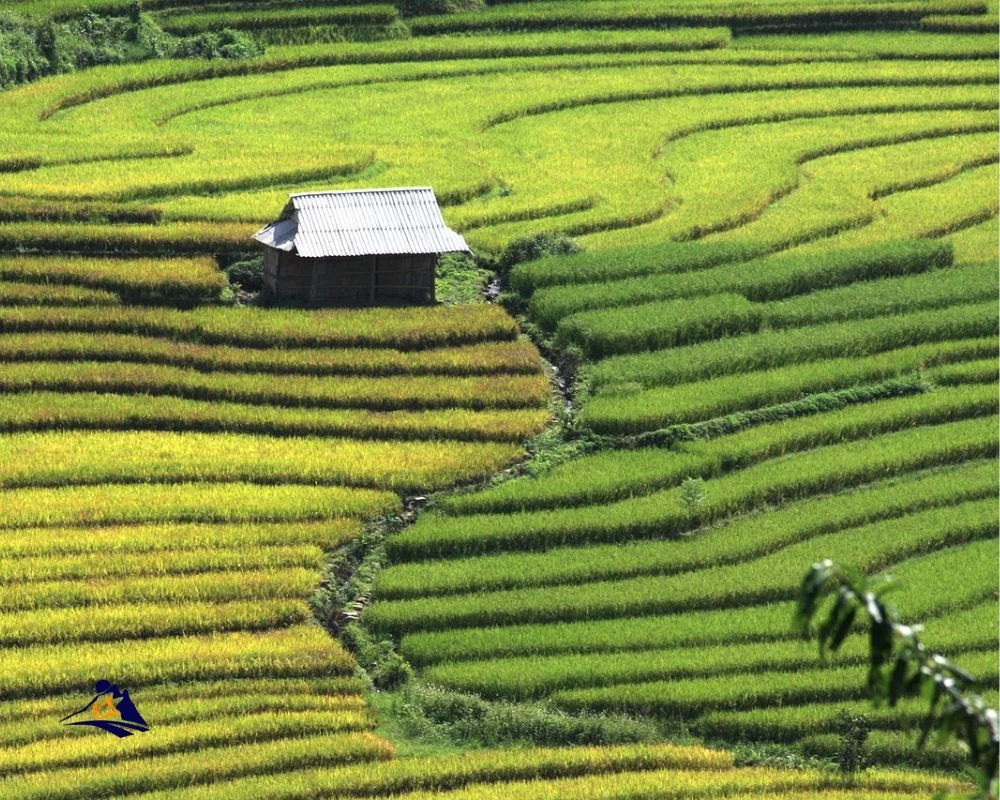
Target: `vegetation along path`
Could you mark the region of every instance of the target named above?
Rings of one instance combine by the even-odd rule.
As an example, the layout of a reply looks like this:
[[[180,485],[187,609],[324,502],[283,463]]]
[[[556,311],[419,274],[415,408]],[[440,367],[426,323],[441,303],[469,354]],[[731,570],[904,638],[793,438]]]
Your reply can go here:
[[[192,4],[189,0],[12,0],[0,21],[0,733],[0,796],[15,798],[330,798],[918,797],[967,787],[955,746],[914,747],[922,702],[873,710],[866,696],[863,636],[825,663],[790,630],[798,579],[820,557],[901,579],[893,600],[905,621],[926,622],[926,641],[995,688],[997,665],[997,4],[975,0],[746,3],[729,0],[539,0]],[[295,191],[431,184],[447,219],[502,276],[500,304],[481,301],[487,271],[452,260],[438,271],[440,306],[316,311],[254,307],[248,239]],[[121,740],[57,724],[85,701],[99,678],[128,688],[153,730]],[[871,729],[862,749],[874,769],[843,777],[843,710]],[[573,402],[558,412],[540,350],[558,367]]]

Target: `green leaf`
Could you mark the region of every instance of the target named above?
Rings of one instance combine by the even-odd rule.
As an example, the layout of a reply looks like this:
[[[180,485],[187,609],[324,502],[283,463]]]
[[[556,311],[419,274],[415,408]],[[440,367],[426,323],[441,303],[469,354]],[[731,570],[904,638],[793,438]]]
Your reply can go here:
[[[907,661],[902,657],[898,657],[889,679],[889,684],[888,699],[889,705],[894,707],[905,691],[906,677],[909,665]]]
[[[842,617],[832,635],[829,646],[832,651],[836,652],[840,647],[849,632],[855,620],[857,608],[851,606]]]

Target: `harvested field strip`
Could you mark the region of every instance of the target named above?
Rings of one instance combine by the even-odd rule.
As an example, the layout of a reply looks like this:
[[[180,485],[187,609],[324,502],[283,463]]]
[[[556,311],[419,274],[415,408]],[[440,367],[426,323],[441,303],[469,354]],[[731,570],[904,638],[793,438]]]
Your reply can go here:
[[[779,504],[826,491],[837,491],[908,472],[992,456],[997,452],[995,420],[989,417],[926,427],[919,427],[866,440],[823,447],[763,463],[711,480],[706,485],[708,500],[696,510],[688,510],[681,502],[678,488],[604,505],[517,514],[490,514],[450,517],[428,513],[402,534],[388,540],[387,548],[392,563],[513,550],[542,550],[561,545],[627,541],[636,538],[671,538],[709,523],[766,504]]]
[[[285,547],[308,546],[332,550],[357,536],[363,528],[359,520],[330,518],[315,522],[236,524],[171,524],[68,528],[38,528],[18,530],[5,530],[3,534],[3,558],[10,560],[52,558],[74,555],[116,553],[117,557],[126,558],[131,554],[150,554],[155,562],[156,554],[178,550],[226,548],[248,552],[257,547]]]
[[[824,358],[871,355],[907,345],[966,337],[965,331],[988,335],[996,320],[996,308],[994,303],[979,303],[925,311],[917,311],[872,319],[816,324],[785,330],[770,330],[667,350],[608,359],[596,365],[587,373],[596,388],[608,383],[633,382],[648,388],[666,384],[676,384],[753,370],[779,367]]]
[[[116,294],[103,290],[72,286],[47,286],[35,284],[5,281],[0,281],[0,306],[112,306],[120,304],[120,299]]]
[[[741,710],[780,703],[793,705],[823,701],[857,700],[866,696],[865,668],[859,665],[829,669],[801,669],[790,672],[757,672],[752,683],[734,681],[728,677],[690,679],[665,682],[637,683],[590,689],[569,690],[557,693],[553,697],[555,702],[568,710],[623,711],[660,716],[689,718],[710,710]],[[974,674],[982,675],[985,680],[995,679],[998,672],[996,649],[991,652],[968,653],[962,656],[962,665]]]
[[[0,647],[19,647],[67,642],[117,642],[133,639],[239,631],[265,631],[306,622],[314,616],[306,602],[296,599],[270,600],[255,598],[247,601],[241,600],[222,602],[178,602],[114,605],[103,607],[96,616],[92,608],[55,608],[4,614],[0,619]],[[157,720],[162,721],[162,708],[157,708]]]
[[[206,257],[149,259],[104,259],[73,256],[2,256],[0,260],[0,277],[5,279],[39,283],[52,290],[52,284],[64,283],[97,288],[117,293],[131,302],[173,302],[190,305],[213,300],[227,283],[225,276],[216,266],[214,259]]]
[[[296,347],[394,348],[412,350],[515,339],[518,333],[515,321],[495,304],[398,309],[386,314],[384,309],[315,311],[205,308],[182,311],[164,308],[76,309],[22,308],[0,310],[0,331],[5,333],[39,331],[76,331],[86,333],[117,333],[167,337],[183,341],[267,348]]]
[[[439,376],[419,375],[400,377],[279,376],[263,373],[209,373],[168,366],[119,362],[0,362],[0,390],[7,392],[50,390],[66,392],[101,392],[163,395],[191,399],[270,404],[290,407],[349,408],[382,411],[458,408],[481,409],[540,407],[546,403],[550,392],[547,378],[543,374],[527,375]]]
[[[192,759],[191,751],[150,758],[122,759],[114,763],[114,769],[102,773],[90,766],[38,772],[9,779],[16,782],[20,797],[61,799],[121,797],[123,792],[138,792],[177,787],[189,792],[199,784],[214,784],[219,781],[250,775],[257,776],[282,773],[298,769],[326,767],[391,758],[394,752],[388,743],[368,733],[336,733],[281,739],[271,742],[248,743],[201,749],[194,742],[192,749],[198,752],[198,759]]]
[[[455,494],[438,504],[448,514],[492,513],[563,507],[620,499],[675,485],[690,476],[708,477],[758,461],[818,446],[869,437],[907,427],[995,413],[997,404],[994,387],[972,385],[959,388],[947,388],[856,405],[794,419],[784,419],[704,441],[679,442],[674,449],[649,448],[614,450],[581,457],[557,466],[538,478],[522,477],[480,492]]]
[[[742,606],[794,598],[799,583],[793,565],[828,557],[854,564],[864,572],[877,571],[893,563],[947,545],[975,544],[954,548],[967,585],[962,590],[973,589],[973,597],[984,597],[990,591],[989,560],[997,558],[996,541],[991,541],[997,526],[995,503],[975,501],[962,506],[918,512],[913,520],[904,517],[815,537],[757,559],[704,572],[683,573],[664,578],[658,576],[560,586],[393,601],[378,601],[369,607],[364,618],[371,628],[396,634],[418,630],[433,630],[480,625],[508,625],[526,622],[555,622]],[[930,527],[916,532],[909,525],[925,522]],[[975,557],[987,563],[976,566]]]
[[[54,487],[92,484],[222,482],[329,485],[417,491],[427,486],[446,486],[473,479],[514,462],[522,450],[517,445],[496,443],[424,442],[368,442],[351,439],[270,437],[229,434],[154,432],[93,432],[75,431],[0,435],[0,487]]]
[[[379,760],[360,765],[300,771],[270,777],[265,774],[210,786],[180,786],[179,773],[173,780],[149,778],[139,785],[139,789],[168,788],[177,783],[177,789],[151,795],[151,800],[186,797],[195,800],[219,796],[220,791],[235,800],[265,796],[289,798],[314,798],[321,795],[332,796],[380,797],[406,791],[433,789],[435,793],[472,784],[517,780],[561,779],[573,776],[611,775],[620,780],[632,772],[648,773],[662,780],[659,770],[670,769],[670,774],[691,775],[693,770],[717,781],[718,772],[731,769],[732,755],[700,747],[682,747],[674,745],[632,745],[612,747],[535,748],[531,749],[483,751],[426,759],[421,758],[384,760],[389,754],[384,750]],[[46,778],[60,788],[59,798],[88,798],[108,784],[106,779],[81,773],[43,774],[32,775],[28,797],[46,797],[42,781]],[[130,780],[143,781],[140,769],[131,771]],[[74,778],[80,787],[72,788]],[[941,780],[939,785],[952,785]]]
[[[41,697],[58,692],[79,692],[80,676],[113,670],[121,682],[138,691],[151,684],[173,681],[235,679],[239,678],[326,677],[352,674],[354,660],[316,624],[307,623],[275,631],[248,633],[239,632],[189,637],[165,637],[134,642],[127,651],[110,649],[103,643],[74,643],[0,650],[0,685],[7,699]]]
[[[494,342],[407,352],[390,348],[369,349],[343,348],[264,348],[205,345],[150,336],[61,332],[8,334],[0,340],[0,358],[6,361],[31,360],[90,360],[161,364],[209,371],[317,375],[448,375],[539,374],[540,368],[535,349],[526,340]],[[54,287],[40,287],[51,293]]]
[[[347,516],[365,517],[378,515],[400,508],[400,500],[391,492],[337,487],[273,486],[240,483],[218,484],[193,483],[170,485],[125,485],[107,484],[98,486],[0,490],[0,528],[25,528],[35,526],[64,526],[111,525],[128,523],[209,522],[223,523],[305,521]]]
[[[610,385],[585,405],[582,415],[584,422],[598,433],[616,435],[656,430],[672,425],[702,421],[714,417],[788,401],[806,394],[852,387],[860,384],[902,376],[928,367],[986,357],[997,349],[994,338],[949,341],[913,346],[865,357],[824,359],[802,364],[715,378],[688,384],[617,394]]]
[[[950,245],[944,242],[898,241],[878,246],[839,251],[804,257],[791,253],[686,272],[600,283],[543,288],[533,295],[529,307],[532,318],[551,328],[563,317],[585,310],[723,293],[735,293],[757,302],[778,300],[835,286],[851,284],[857,281],[918,273],[950,265],[953,258]]]
[[[137,554],[120,553],[112,561],[103,553],[60,556],[49,554],[38,557],[7,558],[5,553],[0,558],[0,579],[9,586],[19,583],[80,578],[89,578],[94,582],[104,579],[121,578],[131,575],[163,576],[174,575],[196,575],[201,573],[229,570],[279,569],[297,567],[320,569],[323,562],[322,550],[314,545],[260,547],[249,551],[234,548],[206,547],[194,549],[175,549],[158,554],[145,552]]]
[[[204,431],[209,432],[255,433],[276,436],[342,436],[369,439],[448,439],[458,441],[520,442],[540,432],[550,420],[550,413],[544,409],[500,410],[478,410],[447,408],[425,411],[401,411],[373,412],[362,409],[294,409],[277,406],[194,400],[165,396],[108,394],[88,392],[24,392],[6,395],[4,405],[0,409],[0,432],[63,429]]]

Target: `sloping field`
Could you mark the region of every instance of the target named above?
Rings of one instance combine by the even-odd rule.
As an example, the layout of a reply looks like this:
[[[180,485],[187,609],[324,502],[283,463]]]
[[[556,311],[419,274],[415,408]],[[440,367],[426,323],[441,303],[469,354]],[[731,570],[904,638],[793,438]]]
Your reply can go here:
[[[514,318],[497,305],[317,312],[226,307],[219,262],[246,250],[249,234],[277,213],[291,190],[432,184],[449,223],[484,251],[539,232],[578,236],[584,253],[521,263],[508,277],[513,306],[552,352],[580,363],[573,419],[594,452],[484,490],[449,493],[393,539],[362,624],[394,640],[422,682],[495,700],[542,702],[566,712],[630,714],[719,743],[774,742],[820,758],[836,752],[834,717],[845,706],[873,719],[870,753],[877,762],[957,769],[962,759],[949,747],[915,754],[910,737],[920,707],[872,713],[865,702],[861,639],[827,665],[789,632],[796,581],[814,559],[829,557],[902,579],[895,601],[907,620],[927,622],[927,642],[996,685],[997,46],[991,6],[972,0],[757,4],[716,0],[495,3],[481,10],[415,16],[388,3],[243,3],[145,2],[163,29],[190,36],[228,25],[271,44],[257,59],[161,59],[53,76],[0,93],[0,698],[0,796],[16,798],[623,797],[909,797],[958,788],[952,778],[876,770],[848,785],[833,773],[737,767],[723,751],[671,745],[506,750],[399,760],[375,728],[353,657],[316,622],[311,604],[331,552],[357,539],[369,519],[400,512],[404,498],[482,481],[523,458],[523,442],[549,424],[550,381]],[[120,741],[59,726],[103,677],[129,689],[154,731]],[[125,1],[16,0],[5,9],[69,19],[85,6],[125,12]],[[346,32],[378,36],[412,32],[383,42],[338,41]]]

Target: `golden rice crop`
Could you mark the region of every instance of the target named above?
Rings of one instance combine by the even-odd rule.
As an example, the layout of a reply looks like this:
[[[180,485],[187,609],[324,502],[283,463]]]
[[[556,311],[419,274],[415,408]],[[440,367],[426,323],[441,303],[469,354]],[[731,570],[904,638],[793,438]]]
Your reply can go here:
[[[103,483],[161,482],[236,482],[325,484],[418,491],[423,487],[450,485],[501,469],[517,458],[521,449],[514,444],[443,442],[369,442],[349,439],[283,438],[245,435],[159,432],[85,432],[77,431],[0,435],[0,486],[62,486]]]
[[[19,528],[41,525],[105,525],[114,523],[296,521],[348,516],[371,516],[397,509],[400,503],[396,495],[389,492],[338,487],[286,486],[264,486],[241,483],[217,484],[192,483],[169,485],[146,484],[134,485],[107,484],[95,486],[8,490],[0,491],[0,527]]]

